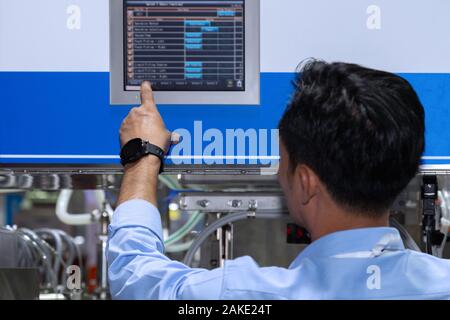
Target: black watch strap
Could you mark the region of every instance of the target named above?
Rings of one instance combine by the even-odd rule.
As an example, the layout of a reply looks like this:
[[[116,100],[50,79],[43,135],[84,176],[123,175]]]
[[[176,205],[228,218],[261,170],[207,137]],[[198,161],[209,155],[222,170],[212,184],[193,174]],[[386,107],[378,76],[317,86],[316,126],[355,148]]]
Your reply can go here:
[[[160,172],[161,174],[164,170],[164,162],[165,154],[164,150],[155,145],[143,140],[138,138],[139,139],[134,139],[130,141],[122,148],[120,158],[121,156],[121,162],[123,166],[136,162],[146,156],[151,155],[158,157],[161,161]]]
[[[157,146],[152,144],[147,141],[144,141],[143,146],[143,153],[144,151],[143,157],[145,156],[152,155],[157,156],[160,160],[161,162],[159,174],[163,173],[164,169],[164,164],[165,154],[164,150],[163,150]]]

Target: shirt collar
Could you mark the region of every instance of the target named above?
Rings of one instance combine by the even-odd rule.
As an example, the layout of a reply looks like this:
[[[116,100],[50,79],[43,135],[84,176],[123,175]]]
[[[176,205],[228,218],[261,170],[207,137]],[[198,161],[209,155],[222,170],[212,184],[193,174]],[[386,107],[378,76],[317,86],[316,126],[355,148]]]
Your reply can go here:
[[[315,241],[303,250],[292,263],[290,268],[298,267],[303,260],[307,258],[319,258],[350,255],[358,253],[362,257],[364,253],[369,256],[376,256],[381,254],[386,250],[393,251],[404,250],[405,248],[399,233],[397,229],[385,227],[372,228],[354,229],[332,233],[322,237]]]

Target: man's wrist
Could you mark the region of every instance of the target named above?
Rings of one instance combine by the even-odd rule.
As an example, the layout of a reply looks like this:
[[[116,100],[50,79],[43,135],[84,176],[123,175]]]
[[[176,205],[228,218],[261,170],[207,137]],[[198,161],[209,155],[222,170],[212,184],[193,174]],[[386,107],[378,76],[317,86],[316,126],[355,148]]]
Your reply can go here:
[[[136,162],[127,165],[124,167],[125,172],[118,201],[118,205],[130,200],[139,199],[147,201],[151,203],[155,206],[157,206],[157,187],[159,172],[161,164],[161,160],[156,156],[148,155]]]
[[[161,160],[155,155],[150,155],[152,154],[145,156],[137,161],[133,163],[128,164],[124,167],[125,173],[132,171],[140,170],[144,170],[148,172],[155,172],[158,174],[160,170],[161,166]]]

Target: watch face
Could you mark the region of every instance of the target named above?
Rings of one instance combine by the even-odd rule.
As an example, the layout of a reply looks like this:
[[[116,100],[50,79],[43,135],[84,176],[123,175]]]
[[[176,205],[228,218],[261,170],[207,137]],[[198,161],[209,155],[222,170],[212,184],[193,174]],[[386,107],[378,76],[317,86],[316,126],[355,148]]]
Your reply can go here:
[[[121,154],[121,158],[127,160],[134,157],[138,156],[142,149],[142,140],[140,139],[134,139],[130,141],[123,147],[123,149]]]

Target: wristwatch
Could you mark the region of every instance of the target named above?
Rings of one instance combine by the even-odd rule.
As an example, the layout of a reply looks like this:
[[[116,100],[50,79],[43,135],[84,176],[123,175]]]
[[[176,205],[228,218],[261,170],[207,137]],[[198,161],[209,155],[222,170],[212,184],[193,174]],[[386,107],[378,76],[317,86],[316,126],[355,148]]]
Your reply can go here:
[[[124,145],[120,153],[121,163],[124,166],[136,162],[144,157],[149,155],[153,155],[157,157],[161,160],[160,173],[164,172],[164,160],[165,152],[160,148],[140,138],[137,138],[130,141]]]

